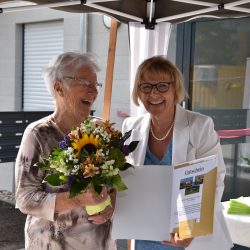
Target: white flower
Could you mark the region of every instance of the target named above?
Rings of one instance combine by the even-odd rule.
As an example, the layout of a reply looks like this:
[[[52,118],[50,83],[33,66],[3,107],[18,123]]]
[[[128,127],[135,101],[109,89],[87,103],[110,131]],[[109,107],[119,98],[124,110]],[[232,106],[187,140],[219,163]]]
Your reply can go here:
[[[114,176],[118,174],[119,173],[119,169],[118,168],[114,168],[113,163],[114,165],[115,160],[109,160],[111,161],[107,161],[101,166],[102,170],[102,175],[105,176]]]

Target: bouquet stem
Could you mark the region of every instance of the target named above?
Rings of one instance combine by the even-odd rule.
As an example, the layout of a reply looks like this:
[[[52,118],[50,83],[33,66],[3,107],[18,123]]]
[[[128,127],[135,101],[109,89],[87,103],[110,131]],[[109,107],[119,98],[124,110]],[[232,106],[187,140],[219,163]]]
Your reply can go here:
[[[88,215],[93,215],[98,213],[104,210],[107,206],[111,205],[111,199],[109,195],[108,198],[106,200],[99,204],[95,205],[88,205],[85,207]]]

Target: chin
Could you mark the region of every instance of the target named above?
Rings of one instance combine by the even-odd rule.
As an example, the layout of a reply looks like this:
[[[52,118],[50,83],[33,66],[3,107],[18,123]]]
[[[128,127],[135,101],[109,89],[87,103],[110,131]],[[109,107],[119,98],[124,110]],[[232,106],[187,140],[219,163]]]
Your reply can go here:
[[[156,116],[161,114],[162,113],[166,112],[166,107],[161,106],[159,107],[151,107],[148,109],[147,109],[149,113],[156,115]]]

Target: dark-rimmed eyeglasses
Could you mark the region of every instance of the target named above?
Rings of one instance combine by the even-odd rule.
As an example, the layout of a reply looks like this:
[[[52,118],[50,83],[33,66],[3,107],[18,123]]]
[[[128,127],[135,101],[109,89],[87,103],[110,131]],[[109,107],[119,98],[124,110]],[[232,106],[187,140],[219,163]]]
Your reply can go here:
[[[170,87],[170,84],[173,82],[159,82],[155,84],[147,83],[143,83],[139,84],[139,90],[144,93],[147,94],[151,93],[152,89],[155,87],[159,92],[163,93],[168,91]]]
[[[88,88],[93,88],[102,87],[102,83],[94,82],[96,83],[92,82],[91,82],[83,78],[81,78],[74,76],[64,76],[65,79],[68,79],[76,81],[83,87]]]

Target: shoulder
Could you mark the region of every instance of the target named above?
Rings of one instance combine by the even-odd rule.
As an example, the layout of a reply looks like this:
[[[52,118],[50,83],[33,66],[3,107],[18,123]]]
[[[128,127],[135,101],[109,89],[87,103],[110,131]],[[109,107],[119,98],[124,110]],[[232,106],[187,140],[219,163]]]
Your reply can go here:
[[[51,115],[44,117],[38,120],[31,123],[27,126],[27,129],[33,130],[37,130],[41,129],[45,127],[51,126],[51,121],[52,123],[51,116]]]
[[[210,117],[201,113],[194,111],[187,110],[180,107],[178,108],[179,114],[180,112],[182,116],[186,116],[186,119],[189,126],[204,126],[208,125],[213,126],[213,119]]]
[[[190,111],[186,111],[187,115],[188,127],[189,125],[190,130],[190,134],[197,138],[201,137],[209,139],[211,136],[211,139],[214,135],[217,139],[217,134],[215,130],[214,125],[213,119],[209,116],[202,114],[198,112]]]
[[[27,126],[24,132],[24,136],[29,136],[37,137],[45,135],[46,138],[52,134],[55,134],[56,129],[57,130],[53,124],[51,117],[51,115],[45,117],[31,123]]]
[[[124,120],[122,127],[123,132],[126,132],[128,130],[135,129],[139,129],[150,121],[150,116],[149,114],[145,114],[137,117],[129,117]]]
[[[213,121],[211,117],[198,112],[192,111],[187,111],[189,119],[192,121],[198,123],[196,122],[204,124],[205,123],[213,123]]]

